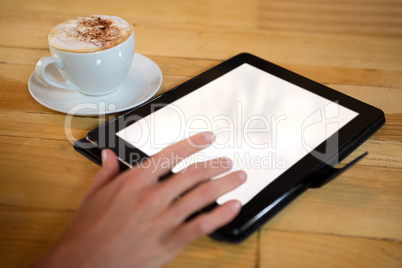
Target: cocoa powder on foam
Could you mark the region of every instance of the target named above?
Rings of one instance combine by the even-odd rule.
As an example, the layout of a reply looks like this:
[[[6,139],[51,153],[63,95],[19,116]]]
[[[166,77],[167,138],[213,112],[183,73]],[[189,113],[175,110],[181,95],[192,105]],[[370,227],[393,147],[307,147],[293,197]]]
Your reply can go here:
[[[66,21],[53,28],[49,36],[49,44],[60,50],[75,52],[93,52],[107,49],[115,46],[125,41],[132,34],[132,28],[130,24],[118,17],[106,16],[88,16]]]

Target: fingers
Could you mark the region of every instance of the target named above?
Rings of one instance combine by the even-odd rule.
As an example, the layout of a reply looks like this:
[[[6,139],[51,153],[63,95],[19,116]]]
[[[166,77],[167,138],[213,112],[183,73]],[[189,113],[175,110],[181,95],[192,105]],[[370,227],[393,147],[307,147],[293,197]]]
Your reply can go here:
[[[214,159],[204,162],[195,163],[189,166],[183,170],[171,176],[169,179],[162,182],[163,186],[163,190],[166,194],[169,198],[166,202],[171,202],[177,197],[182,195],[189,190],[199,184],[205,181],[217,176],[230,170],[232,166],[232,162],[229,158],[223,157],[225,158],[218,158]]]
[[[208,235],[209,234],[228,223],[236,217],[241,209],[241,203],[236,200],[231,200],[220,206],[216,208],[210,212],[202,214],[198,216],[189,222],[184,224],[179,228],[173,234],[170,238],[171,243],[173,243],[175,247],[180,247],[204,235]]]
[[[238,171],[228,174],[221,178],[209,181],[200,185],[193,189],[171,205],[171,208],[167,211],[163,217],[164,221],[177,225],[181,224],[184,220],[194,213],[213,203],[221,196],[226,193],[235,189],[246,181],[246,173],[243,171]]]
[[[101,154],[102,158],[102,167],[99,171],[96,176],[93,184],[87,194],[85,198],[87,198],[91,196],[118,175],[119,171],[118,161],[115,154],[112,150],[108,149],[104,149]]]
[[[156,155],[146,160],[137,168],[141,170],[141,166],[147,167],[147,172],[152,171],[153,182],[157,182],[160,177],[168,173],[173,167],[184,159],[193,154],[211,145],[214,140],[214,135],[210,132],[206,132],[197,134],[179,142],[166,148]],[[149,173],[148,177],[151,175]]]

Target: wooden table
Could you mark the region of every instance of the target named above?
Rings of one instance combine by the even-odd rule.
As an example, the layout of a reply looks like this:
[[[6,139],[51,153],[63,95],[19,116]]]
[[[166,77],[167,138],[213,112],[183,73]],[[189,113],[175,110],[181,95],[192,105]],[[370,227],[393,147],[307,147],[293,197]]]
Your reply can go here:
[[[386,113],[387,124],[346,161],[367,150],[370,154],[355,167],[321,189],[309,190],[243,243],[235,245],[216,242],[206,237],[193,242],[167,267],[402,267],[402,8],[402,0],[356,0],[342,1],[320,0],[297,0],[275,1],[254,0],[166,1],[161,0],[135,1],[124,0],[116,1],[69,1],[39,0],[35,1],[1,0],[0,6],[0,267],[27,267],[54,243],[75,211],[99,167],[74,151],[66,136],[64,125],[66,115],[43,107],[30,96],[27,83],[38,59],[48,55],[47,35],[51,28],[63,20],[83,15],[100,14],[118,15],[135,25],[136,51],[154,60],[162,69],[164,80],[160,93],[177,85],[240,52],[249,52],[380,108]],[[72,120],[72,134],[78,139],[111,117],[77,117]]]

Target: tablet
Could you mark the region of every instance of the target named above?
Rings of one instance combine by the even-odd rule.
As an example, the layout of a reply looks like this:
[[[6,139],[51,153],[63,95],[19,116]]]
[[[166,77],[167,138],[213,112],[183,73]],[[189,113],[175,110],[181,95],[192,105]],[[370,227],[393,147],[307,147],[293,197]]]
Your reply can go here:
[[[113,148],[122,164],[130,167],[174,143],[200,132],[211,131],[215,134],[215,142],[209,147],[184,160],[171,171],[177,172],[191,164],[225,156],[233,161],[233,170],[245,170],[249,176],[247,182],[235,190],[220,197],[212,207],[233,199],[239,200],[243,205],[241,212],[232,222],[216,231],[211,236],[216,239],[232,242],[242,241],[288,203],[326,174],[325,172],[336,165],[384,124],[385,118],[381,110],[308,79],[251,54],[243,53],[232,58],[104,125],[90,132],[85,139],[100,149]]]

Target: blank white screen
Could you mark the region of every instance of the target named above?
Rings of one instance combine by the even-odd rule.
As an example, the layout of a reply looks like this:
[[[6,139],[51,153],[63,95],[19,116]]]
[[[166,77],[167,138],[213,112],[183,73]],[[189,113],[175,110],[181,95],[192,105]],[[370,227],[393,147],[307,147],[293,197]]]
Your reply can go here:
[[[172,171],[177,172],[192,163],[225,156],[231,158],[233,162],[233,170],[243,169],[248,173],[248,181],[240,187],[218,199],[219,204],[231,199],[236,199],[245,204],[276,178],[358,115],[358,113],[286,81],[274,76],[248,64],[243,64],[237,68],[131,125],[117,133],[118,136],[149,155],[153,155],[169,145],[197,133],[205,131],[212,131],[217,136],[213,145],[187,159]]]

